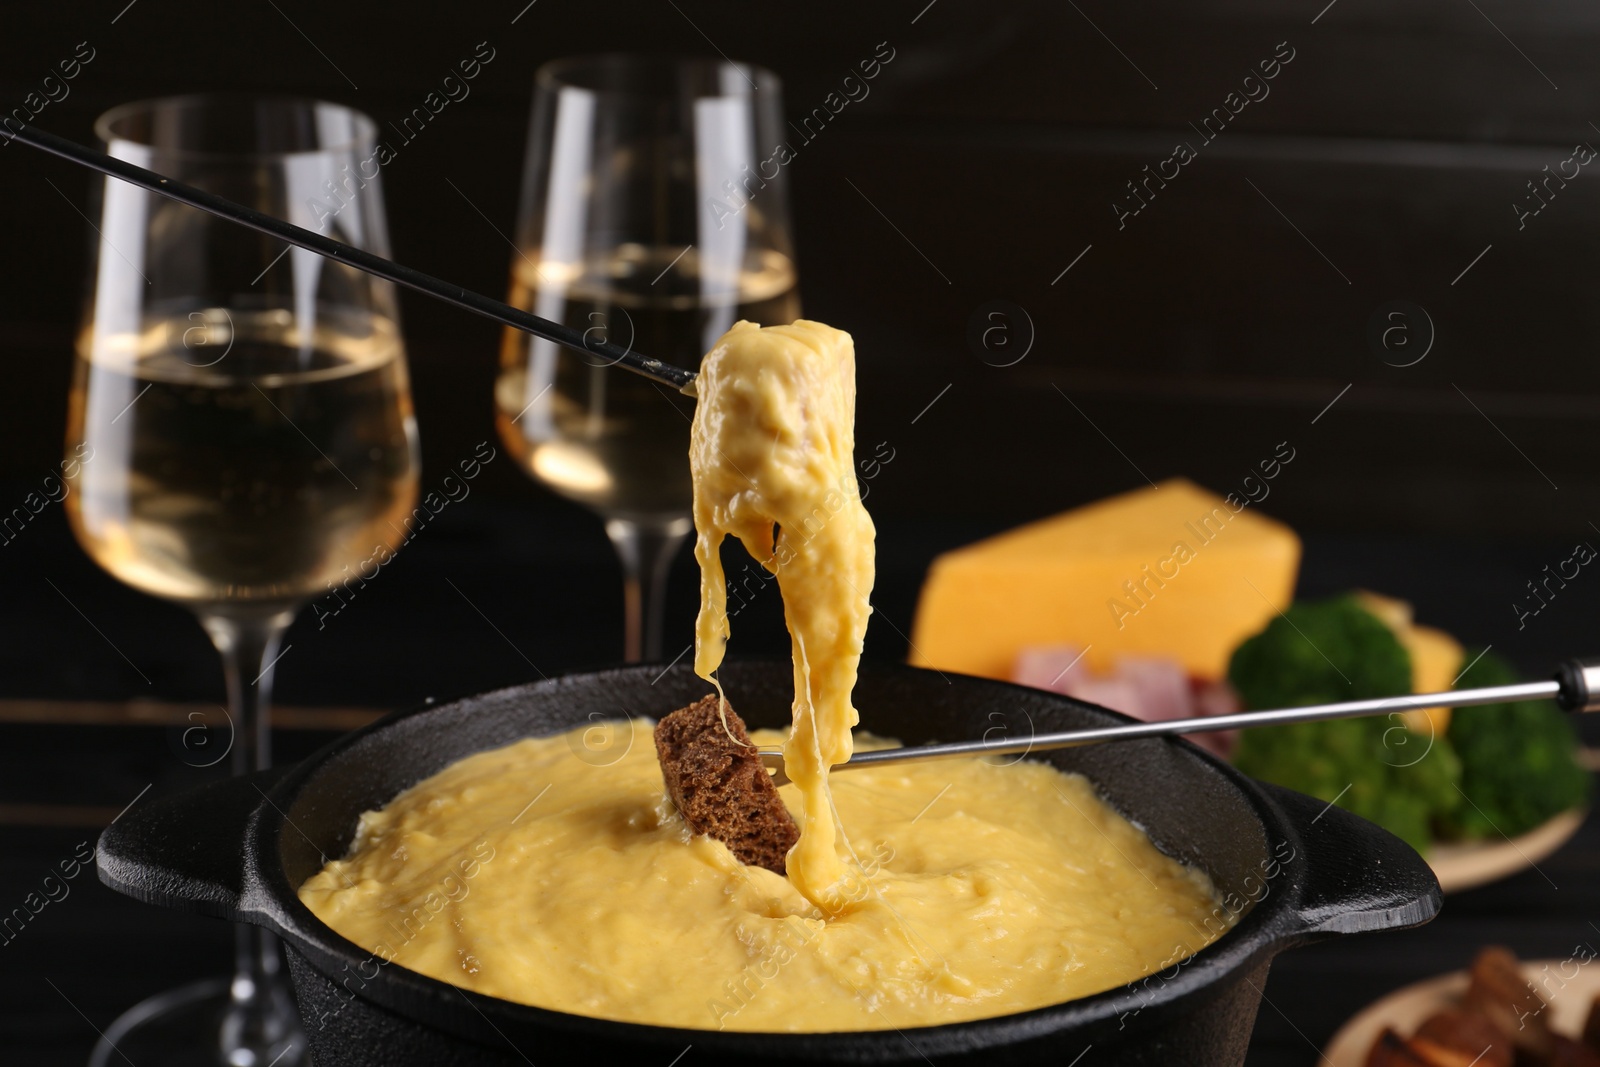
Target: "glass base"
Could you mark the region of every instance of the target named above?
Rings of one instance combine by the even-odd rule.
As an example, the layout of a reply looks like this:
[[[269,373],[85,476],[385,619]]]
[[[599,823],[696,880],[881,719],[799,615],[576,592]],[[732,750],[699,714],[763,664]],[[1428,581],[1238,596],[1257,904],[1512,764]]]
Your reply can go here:
[[[296,1029],[291,1036],[262,1050],[235,1049],[229,1057],[222,1049],[222,1028],[230,1003],[230,982],[224,978],[203,980],[152,996],[122,1014],[107,1027],[90,1055],[87,1067],[123,1067],[130,1063],[143,1067],[310,1067],[310,1058],[303,1035]]]

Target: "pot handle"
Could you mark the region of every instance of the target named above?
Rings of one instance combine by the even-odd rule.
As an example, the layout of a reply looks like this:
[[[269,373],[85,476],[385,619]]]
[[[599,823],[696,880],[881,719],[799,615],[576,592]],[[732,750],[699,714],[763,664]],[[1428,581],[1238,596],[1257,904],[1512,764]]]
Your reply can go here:
[[[1401,839],[1335,805],[1267,783],[1255,783],[1279,806],[1300,838],[1301,855],[1283,864],[1298,893],[1294,935],[1309,940],[1341,935],[1414,927],[1434,919],[1443,904],[1437,877],[1423,858]]]
[[[116,891],[148,903],[229,920],[239,920],[243,895],[246,840],[251,816],[284,770],[275,769],[222,780],[137,806],[112,823],[100,836],[95,854],[99,880]]]

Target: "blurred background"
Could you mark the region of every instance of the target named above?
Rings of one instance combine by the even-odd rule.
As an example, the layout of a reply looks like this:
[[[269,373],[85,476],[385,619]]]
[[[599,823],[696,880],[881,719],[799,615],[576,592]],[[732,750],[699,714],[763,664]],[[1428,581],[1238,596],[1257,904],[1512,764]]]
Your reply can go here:
[[[890,4],[574,3],[336,4],[113,1],[17,7],[0,36],[0,102],[20,101],[85,41],[94,57],[35,121],[43,129],[89,143],[95,115],[129,99],[196,91],[305,94],[348,104],[378,119],[397,155],[383,170],[395,259],[494,296],[506,286],[534,68],[551,58],[605,50],[721,55],[768,66],[781,77],[797,155],[788,170],[803,313],[853,333],[859,362],[858,451],[893,453],[869,487],[881,569],[868,655],[904,659],[920,580],[935,554],[1007,527],[1176,474],[1226,494],[1284,440],[1297,455],[1259,506],[1306,538],[1302,594],[1366,585],[1412,600],[1420,617],[1539,671],[1561,656],[1596,650],[1587,575],[1520,629],[1512,602],[1578,542],[1599,538],[1600,360],[1594,359],[1600,187],[1579,148],[1600,142],[1600,12],[1571,0],[1530,5],[1491,0],[1144,3],[912,0]],[[335,620],[299,619],[278,668],[280,759],[291,759],[377,712],[618,659],[621,574],[596,516],[532,483],[498,445],[492,417],[499,328],[407,292],[401,307],[423,449],[423,491],[487,440],[500,457]],[[166,791],[215,775],[172,756],[186,710],[222,699],[214,653],[186,612],[125,588],[86,560],[55,504],[6,532],[0,545],[0,888],[19,898],[65,842],[90,838],[146,785]],[[0,146],[0,519],[58,469],[89,244],[89,177],[21,146]],[[185,920],[121,902],[74,925],[64,902],[0,957],[7,985],[0,1042],[37,1041],[33,1063],[79,1062],[94,1034],[36,974],[66,974],[76,1006],[97,1022],[201,965],[161,953],[172,937],[225,957]],[[470,90],[410,137],[393,128],[484,41],[495,53]],[[787,650],[775,590],[733,621],[736,652]],[[686,549],[672,576],[666,638],[669,656],[689,643],[697,581]],[[861,59],[893,53],[865,97],[799,132]],[[140,981],[110,986],[67,960],[82,945]],[[1313,1062],[1293,1023],[1263,1007],[1264,1039]],[[1166,165],[1181,142],[1194,158]]]

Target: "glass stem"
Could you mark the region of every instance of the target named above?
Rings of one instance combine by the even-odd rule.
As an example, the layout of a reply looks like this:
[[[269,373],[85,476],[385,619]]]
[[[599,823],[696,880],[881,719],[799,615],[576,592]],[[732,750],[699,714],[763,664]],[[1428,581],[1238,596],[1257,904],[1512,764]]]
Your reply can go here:
[[[685,515],[661,521],[648,522],[617,518],[607,519],[606,530],[620,558],[624,574],[625,620],[625,662],[658,661],[662,658],[662,636],[664,616],[664,594],[672,563],[683,541],[692,528],[692,520]]]
[[[286,980],[282,974],[280,948],[276,937],[261,928],[241,924],[236,927],[235,964],[228,1007],[221,1029],[222,1062],[233,1067],[266,1067],[281,1058],[282,1064],[301,1063],[307,1046]],[[279,656],[280,639],[295,615],[290,608],[253,613],[202,613],[201,622],[222,657],[233,736],[230,767],[235,776],[266,769],[271,765],[269,709],[273,671]]]

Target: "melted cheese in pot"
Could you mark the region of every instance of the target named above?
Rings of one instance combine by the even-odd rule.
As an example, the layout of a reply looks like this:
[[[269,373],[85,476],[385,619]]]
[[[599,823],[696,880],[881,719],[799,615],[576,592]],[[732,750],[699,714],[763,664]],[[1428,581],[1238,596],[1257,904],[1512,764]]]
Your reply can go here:
[[[648,723],[613,723],[609,748],[597,723],[566,735],[522,741],[460,761],[362,818],[352,852],[306,881],[299,896],[322,921],[373,955],[345,980],[353,993],[388,965],[399,965],[481,993],[570,1013],[666,1026],[755,1031],[846,1031],[933,1025],[1026,1010],[1081,997],[1163,971],[1215,938],[1232,920],[1203,876],[1159,852],[1143,833],[1100,801],[1089,781],[1035,762],[945,761],[856,770],[833,781],[834,802],[859,856],[837,888],[849,908],[827,915],[780,875],[739,864],[722,843],[691,835],[665,796]],[[758,730],[757,743],[778,744],[782,735]],[[800,801],[794,785],[780,791],[792,809]]]
[[[721,663],[730,631],[719,548],[731,534],[778,579],[791,640],[795,683],[792,730],[784,748],[785,772],[799,788],[801,837],[788,858],[789,878],[812,901],[837,911],[845,871],[828,782],[828,768],[848,760],[857,713],[851,702],[870,607],[868,599],[874,580],[874,527],[861,502],[854,470],[855,365],[851,336],[820,323],[801,320],[791,325],[762,328],[744,320],[734,325],[703,360],[696,382],[698,397],[691,438],[696,554],[702,573],[701,605],[696,628],[695,672],[710,680]]]
[[[517,743],[461,760],[362,818],[349,857],[330,863],[301,887],[300,898],[324,923],[374,955],[345,982],[353,991],[392,963],[489,995],[565,1012],[664,1026],[759,1031],[851,1031],[936,1025],[1033,1009],[1106,990],[1167,969],[1221,935],[1235,919],[1201,874],[1160,853],[1142,832],[1103,803],[1087,781],[1040,763],[954,760],[860,769],[829,787],[828,769],[849,759],[857,716],[851,702],[874,577],[873,526],[861,504],[853,467],[854,354],[849,335],[804,320],[784,328],[737,323],[703,361],[691,448],[702,594],[694,667],[713,681],[730,633],[719,547],[731,533],[778,578],[793,643],[795,694],[790,732],[756,731],[757,745],[783,744],[789,784],[780,793],[803,827],[784,876],[740,864],[720,841],[691,834],[665,794],[648,723],[615,723]]]

